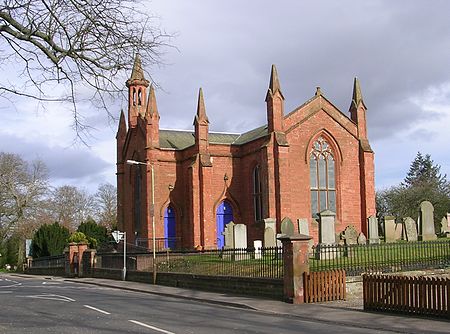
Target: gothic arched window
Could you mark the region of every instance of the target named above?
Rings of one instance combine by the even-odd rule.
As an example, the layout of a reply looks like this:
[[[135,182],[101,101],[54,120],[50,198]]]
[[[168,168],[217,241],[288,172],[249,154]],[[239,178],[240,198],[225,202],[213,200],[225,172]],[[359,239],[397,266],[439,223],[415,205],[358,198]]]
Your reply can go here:
[[[335,172],[335,162],[332,150],[329,144],[323,137],[319,137],[313,144],[310,155],[310,182],[311,204],[312,217],[317,217],[317,214],[326,209],[336,212],[336,195]]]
[[[262,185],[260,171],[260,167],[258,164],[253,170],[253,176],[252,174],[253,184],[253,197],[254,213],[254,217],[255,221],[261,220],[263,218],[262,197]]]
[[[142,200],[141,196],[142,190],[142,179],[140,166],[139,165],[137,169],[136,167],[136,172],[134,178],[134,202],[133,200],[134,206],[134,231],[140,233],[141,223],[141,210]]]

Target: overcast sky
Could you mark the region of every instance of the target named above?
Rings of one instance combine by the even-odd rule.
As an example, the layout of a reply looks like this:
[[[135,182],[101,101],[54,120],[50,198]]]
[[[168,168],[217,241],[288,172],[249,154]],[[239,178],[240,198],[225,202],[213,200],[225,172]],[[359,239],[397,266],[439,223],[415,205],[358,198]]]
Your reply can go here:
[[[369,140],[375,152],[376,180],[377,189],[397,184],[402,180],[417,152],[429,153],[444,173],[450,175],[450,54],[450,1],[405,1],[294,1],[238,0],[216,1],[155,0],[148,3],[148,8],[160,16],[160,24],[167,31],[177,35],[171,42],[178,49],[165,49],[166,66],[146,69],[159,86],[156,93],[162,128],[191,129],[196,109],[198,89],[203,88],[211,131],[244,132],[266,123],[265,95],[268,85],[271,64],[276,64],[285,100],[286,114],[314,95],[316,85],[320,86],[324,95],[347,115],[352,95],[353,77],[359,77],[365,103],[367,107]],[[95,111],[86,112],[86,121],[95,128],[89,141],[90,148],[79,144],[73,145],[74,135],[70,111],[63,105],[50,105],[43,113],[34,101],[16,101],[0,105],[0,150],[19,154],[26,159],[42,158],[50,168],[51,181],[56,185],[71,184],[95,191],[99,183],[108,182],[115,184],[115,136],[117,124],[111,124],[106,116]],[[111,112],[117,116],[125,101],[117,101]]]

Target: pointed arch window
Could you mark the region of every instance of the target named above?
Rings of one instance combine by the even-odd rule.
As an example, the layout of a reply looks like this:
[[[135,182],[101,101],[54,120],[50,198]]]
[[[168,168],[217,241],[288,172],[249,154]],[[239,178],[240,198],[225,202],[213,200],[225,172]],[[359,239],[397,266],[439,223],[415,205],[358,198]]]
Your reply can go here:
[[[258,164],[253,170],[253,176],[252,174],[253,184],[253,199],[254,213],[254,217],[255,221],[257,221],[263,219],[262,195],[262,189],[261,174],[260,167]]]
[[[134,202],[133,200],[134,206],[134,231],[138,233],[139,234],[140,233],[141,223],[141,213],[142,197],[141,199],[142,191],[142,180],[141,169],[139,165],[137,169],[136,167],[136,171],[134,179]]]
[[[335,166],[335,159],[331,148],[328,142],[323,137],[319,137],[313,144],[310,155],[310,182],[311,204],[312,217],[318,217],[318,213],[327,209],[336,212],[336,197]]]

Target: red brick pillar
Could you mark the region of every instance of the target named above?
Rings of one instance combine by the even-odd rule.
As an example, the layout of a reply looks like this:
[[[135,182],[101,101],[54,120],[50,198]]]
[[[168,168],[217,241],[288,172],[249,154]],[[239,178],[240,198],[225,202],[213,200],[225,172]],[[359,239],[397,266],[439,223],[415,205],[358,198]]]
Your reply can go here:
[[[68,255],[68,259],[69,267],[68,266],[69,271],[65,273],[69,276],[73,276],[75,274],[75,270],[74,257],[75,253],[78,253],[78,245],[75,243],[69,243],[68,252],[67,257]]]
[[[87,244],[78,243],[78,276],[82,278],[84,270],[83,265],[83,253],[87,250],[88,246]]]
[[[286,302],[297,304],[304,303],[304,291],[303,272],[309,272],[308,254],[309,242],[313,237],[301,234],[295,234],[290,236],[283,235],[278,238],[282,243],[283,247],[284,282],[283,297]]]

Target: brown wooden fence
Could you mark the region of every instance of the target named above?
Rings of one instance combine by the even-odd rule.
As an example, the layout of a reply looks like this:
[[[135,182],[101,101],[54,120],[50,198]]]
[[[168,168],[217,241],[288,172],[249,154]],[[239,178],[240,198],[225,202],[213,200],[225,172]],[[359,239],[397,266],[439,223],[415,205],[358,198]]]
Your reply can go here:
[[[346,274],[344,270],[331,270],[333,271],[328,271],[305,273],[303,274],[305,297],[305,303],[321,302],[337,300],[344,300],[346,297]]]
[[[450,278],[428,277],[399,276],[385,275],[363,275],[363,287],[364,309],[374,311],[382,311],[404,313],[420,315],[429,315],[447,318],[450,318]]]

